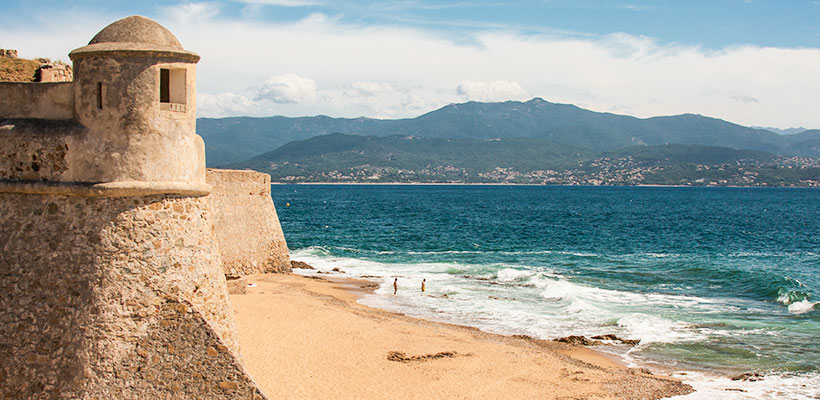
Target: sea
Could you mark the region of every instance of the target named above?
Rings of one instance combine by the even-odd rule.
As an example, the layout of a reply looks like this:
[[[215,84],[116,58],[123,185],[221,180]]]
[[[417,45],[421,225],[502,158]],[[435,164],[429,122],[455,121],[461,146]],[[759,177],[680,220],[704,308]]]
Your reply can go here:
[[[363,304],[416,317],[476,327],[487,332],[552,339],[573,335],[591,336],[613,334],[621,338],[641,340],[635,347],[612,341],[594,348],[611,354],[628,365],[670,375],[692,385],[697,391],[681,399],[820,399],[820,189],[776,188],[719,188],[468,185],[272,185],[272,194],[293,259],[310,263],[316,270],[296,270],[302,274],[331,273],[323,276],[359,277],[379,283],[377,291],[360,299]],[[398,292],[393,294],[393,279],[398,277]],[[419,290],[424,278],[427,291]]]

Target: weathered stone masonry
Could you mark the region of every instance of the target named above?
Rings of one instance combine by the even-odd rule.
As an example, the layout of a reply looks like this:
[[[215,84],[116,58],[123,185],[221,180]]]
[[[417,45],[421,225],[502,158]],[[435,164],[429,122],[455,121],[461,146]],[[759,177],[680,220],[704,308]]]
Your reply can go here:
[[[203,142],[195,132],[195,64],[200,57],[183,49],[169,31],[145,17],[129,17],[105,27],[87,46],[73,51],[75,82],[55,84],[0,82],[0,336],[0,398],[18,399],[189,398],[264,398],[261,392],[243,369],[224,275],[288,270],[287,250],[270,196],[269,180],[255,173],[236,171],[210,171],[206,184]],[[232,234],[243,234],[247,249]]]
[[[215,231],[222,258],[223,268],[226,274],[241,275],[275,272],[290,272],[291,268],[286,244],[271,196],[270,176],[259,172],[248,171],[209,169],[207,173],[207,182],[213,186],[213,191],[209,197],[214,214],[213,218],[214,224],[220,228]]]
[[[229,354],[238,354],[238,346],[224,278],[213,241],[207,197],[156,196],[111,198],[67,196],[17,195],[6,194],[0,207],[0,240],[3,272],[0,302],[3,312],[0,323],[0,353],[4,359],[0,372],[3,394],[9,398],[82,398],[114,388],[115,384],[152,386],[148,374],[177,376],[177,366],[187,359],[207,364],[209,357],[205,347],[200,354],[161,351],[138,355],[155,345],[153,335],[167,341],[192,334],[169,330],[162,332],[156,322],[166,303],[188,303],[193,318],[208,331],[196,333],[210,337]],[[224,380],[234,381],[241,371],[212,371],[210,387]],[[157,361],[148,365],[141,358],[169,358],[170,365]],[[131,381],[121,381],[123,374],[131,374]],[[134,390],[126,386],[117,390]]]

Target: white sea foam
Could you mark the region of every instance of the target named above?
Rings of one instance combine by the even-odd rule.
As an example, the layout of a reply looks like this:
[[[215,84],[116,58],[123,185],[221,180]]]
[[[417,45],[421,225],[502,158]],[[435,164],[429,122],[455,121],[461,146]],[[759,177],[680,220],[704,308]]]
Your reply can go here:
[[[788,311],[793,314],[802,314],[811,311],[815,308],[818,303],[808,301],[806,298],[801,301],[792,303],[788,307]]]
[[[521,270],[509,268],[506,268],[496,273],[497,281],[505,282],[509,282],[523,279],[529,277],[533,275],[532,271]]]
[[[335,267],[345,272],[345,276],[363,276],[383,282],[376,294],[392,294],[392,276],[398,276],[399,296],[364,300],[369,305],[420,316],[449,313],[453,316],[448,322],[472,324],[480,328],[496,327],[496,331],[519,332],[523,329],[536,336],[548,339],[574,334],[590,335],[608,333],[614,328],[621,334],[647,342],[676,342],[696,339],[701,336],[686,323],[674,323],[659,317],[649,317],[661,308],[699,310],[707,311],[726,307],[718,302],[691,296],[659,294],[647,294],[598,288],[572,282],[550,270],[502,264],[481,266],[450,263],[428,263],[392,264],[346,257],[329,257],[324,248],[310,248],[292,252],[292,258],[304,261],[314,266],[318,271],[331,272]],[[484,276],[500,283],[515,284],[515,289],[505,286],[494,286],[482,280],[466,279],[446,273],[451,270],[484,270],[496,268],[496,274]],[[437,296],[437,302],[418,296],[420,279],[427,279],[428,295]],[[516,321],[509,319],[509,313],[514,310],[529,313],[527,318]],[[526,319],[528,326],[518,324]],[[304,275],[316,272],[299,271]],[[471,300],[466,303],[452,300]],[[536,297],[546,301],[537,302]],[[618,321],[612,326],[610,321]]]
[[[586,322],[592,320],[594,326],[602,326],[604,321],[615,318],[617,326],[623,334],[630,338],[640,339],[642,344],[661,342],[665,343],[688,342],[706,339],[706,335],[686,322],[669,320],[657,315],[662,308],[675,309],[701,310],[705,312],[725,308],[723,303],[717,301],[691,296],[656,294],[645,294],[591,287],[570,282],[563,279],[546,279],[544,289],[540,295],[545,299],[567,303],[566,313],[585,315]]]
[[[706,336],[693,329],[691,325],[677,321],[671,321],[657,316],[637,313],[633,313],[618,319],[617,325],[625,330],[630,337],[641,338],[641,345],[652,343],[668,343],[694,341],[706,339]]]
[[[575,334],[588,336],[613,333],[625,338],[641,340],[640,345],[629,350],[612,347],[612,351],[624,357],[628,363],[638,367],[645,359],[652,343],[685,343],[700,342],[716,336],[728,337],[753,333],[749,330],[697,325],[685,322],[686,316],[695,313],[702,315],[727,312],[766,312],[766,310],[754,310],[751,304],[739,308],[729,299],[711,299],[683,295],[635,292],[600,288],[575,282],[548,269],[509,264],[493,264],[473,265],[453,263],[388,263],[349,257],[333,257],[326,248],[315,247],[292,252],[291,258],[312,264],[318,271],[330,272],[336,267],[346,272],[343,276],[364,276],[381,283],[375,294],[361,299],[363,304],[432,320],[474,326],[486,331],[504,334],[523,334],[549,339]],[[777,398],[776,394],[779,389],[782,398],[806,398],[801,393],[812,393],[799,384],[813,383],[817,386],[817,377],[801,378],[768,375],[764,381],[770,383],[769,389],[755,382],[738,382],[723,378],[691,373],[680,377],[697,388],[699,392],[685,399],[725,398],[730,399]],[[815,308],[815,303],[795,301],[789,311],[807,312]],[[398,295],[393,295],[392,276],[400,277]],[[420,279],[427,279],[427,293],[420,293]],[[747,392],[725,391],[728,388],[739,388]],[[297,270],[301,274],[313,274],[317,271]],[[756,329],[755,335],[764,333]]]
[[[812,400],[820,398],[820,374],[816,373],[800,374],[767,374],[757,381],[733,380],[724,376],[719,376],[698,372],[672,373],[675,378],[680,379],[694,388],[695,392],[688,395],[671,397],[670,399],[683,400],[771,400],[779,399],[804,400]]]
[[[579,286],[563,280],[551,279],[553,280],[545,280],[541,281],[543,290],[541,294],[541,297],[552,300],[571,300],[579,295],[583,288],[579,287]]]
[[[649,257],[658,258],[674,258],[681,257],[681,255],[676,253],[644,253],[642,254]]]
[[[418,255],[430,255],[451,254],[482,254],[486,252],[482,251],[463,251],[450,250],[446,251],[409,251],[405,254]]]
[[[784,305],[789,305],[791,302],[790,293],[787,291],[782,291],[777,298],[776,301]]]

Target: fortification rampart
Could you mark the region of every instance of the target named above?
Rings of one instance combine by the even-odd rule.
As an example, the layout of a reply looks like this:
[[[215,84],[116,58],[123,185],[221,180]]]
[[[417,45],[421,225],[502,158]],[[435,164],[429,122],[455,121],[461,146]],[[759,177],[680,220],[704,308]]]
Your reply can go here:
[[[0,113],[0,138],[4,146],[0,149],[0,179],[52,182],[133,182],[150,182],[156,185],[187,187],[186,193],[191,191],[209,193],[210,187],[205,183],[204,144],[200,136],[194,134],[178,139],[153,136],[136,144],[130,143],[127,136],[116,139],[116,144],[106,143],[98,133],[72,120],[29,119],[25,118],[3,119]],[[189,171],[184,171],[177,165],[173,168],[161,169],[166,165],[175,161],[182,165],[188,165]],[[151,151],[147,144],[162,148],[178,150],[171,153]],[[179,150],[180,146],[188,147],[188,152]],[[130,163],[134,159],[140,159],[141,163]],[[115,170],[110,168],[113,164],[118,166]],[[157,163],[148,163],[151,159]]]
[[[289,270],[287,249],[270,195],[268,175],[241,171],[211,171],[207,176],[216,189],[206,182],[203,141],[195,132],[195,64],[200,57],[183,49],[172,34],[152,20],[134,16],[113,23],[96,35],[87,46],[71,52],[76,80],[70,83],[0,83],[0,291],[0,398],[77,399],[126,398],[265,398],[243,369],[224,275]]]
[[[213,220],[216,227],[216,238],[219,245],[224,273],[232,275],[243,275],[274,272],[290,272],[290,262],[286,243],[271,196],[270,179],[269,175],[253,171],[207,169],[207,182],[214,188],[209,198],[213,212]]]
[[[95,387],[94,383],[114,379],[126,360],[136,361],[143,351],[140,344],[150,342],[151,323],[167,302],[188,302],[226,349],[234,354],[239,352],[225,281],[209,217],[210,207],[207,197],[157,196],[105,198],[4,194],[0,203],[0,238],[4,238],[2,252],[3,294],[0,298],[0,349],[7,359],[2,363],[3,393],[14,399],[13,393],[25,393],[21,398],[33,398],[37,392],[55,398],[72,398]],[[195,354],[166,353],[149,354],[143,358],[189,357]],[[177,332],[183,336],[194,332]]]
[[[42,83],[35,84],[14,82],[0,82],[0,116],[7,118],[29,118],[59,120],[69,120],[73,118],[74,108],[74,87],[72,82],[64,82]]]

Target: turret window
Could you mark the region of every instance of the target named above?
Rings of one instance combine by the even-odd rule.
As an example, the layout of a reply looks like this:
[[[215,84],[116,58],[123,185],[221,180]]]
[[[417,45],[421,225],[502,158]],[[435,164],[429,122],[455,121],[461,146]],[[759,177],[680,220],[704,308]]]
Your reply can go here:
[[[102,89],[102,82],[97,82],[96,89],[96,103],[97,109],[101,109],[103,108]]]
[[[183,112],[187,111],[186,104],[187,90],[186,73],[186,69],[180,69],[160,68],[160,104],[162,110],[166,110]]]

